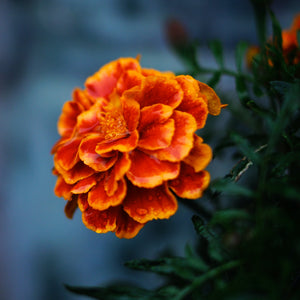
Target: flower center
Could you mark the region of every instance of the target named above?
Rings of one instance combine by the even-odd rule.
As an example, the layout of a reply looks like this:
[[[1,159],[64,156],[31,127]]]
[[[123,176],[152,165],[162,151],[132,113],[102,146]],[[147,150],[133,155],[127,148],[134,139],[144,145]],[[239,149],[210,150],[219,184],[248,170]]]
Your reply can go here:
[[[125,136],[129,133],[122,112],[119,98],[116,94],[111,96],[110,101],[110,102],[104,109],[101,113],[100,118],[100,131],[103,135],[105,140],[109,140],[121,138]]]

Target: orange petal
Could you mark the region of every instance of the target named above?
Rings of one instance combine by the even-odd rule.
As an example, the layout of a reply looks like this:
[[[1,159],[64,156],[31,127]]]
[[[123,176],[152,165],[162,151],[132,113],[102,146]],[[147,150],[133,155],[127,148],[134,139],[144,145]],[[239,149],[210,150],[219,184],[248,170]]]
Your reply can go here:
[[[175,110],[171,118],[175,120],[175,131],[170,145],[164,149],[160,149],[153,151],[147,150],[147,153],[161,160],[166,160],[172,162],[177,162],[181,160],[188,155],[193,146],[194,141],[194,133],[197,128],[196,122],[193,116],[187,113],[178,111]]]
[[[79,138],[73,138],[75,139],[71,139],[63,144],[63,145],[59,147],[54,157],[54,159],[63,169],[67,171],[71,169],[79,160],[78,153],[78,148],[81,141],[81,139]]]
[[[204,94],[207,99],[208,111],[211,115],[219,115],[221,111],[221,102],[219,98],[213,89],[207,85],[203,83],[198,81],[198,84],[200,89],[200,93]]]
[[[159,104],[153,104],[155,105],[145,107],[141,109],[141,113],[139,123],[139,127],[138,125],[139,132],[143,131],[146,128],[154,124],[161,123],[162,123],[168,120],[171,116],[173,112],[173,108],[167,105]]]
[[[98,135],[94,134],[96,135],[90,135],[84,138],[81,143],[79,147],[79,156],[82,161],[87,165],[94,169],[94,170],[98,172],[102,172],[107,170],[113,166],[117,159],[117,153],[113,152],[111,156],[112,157],[103,157],[94,151],[96,150],[97,145],[103,141],[103,138]]]
[[[67,171],[60,167],[60,165],[56,163],[55,159],[54,161],[54,165],[56,170],[61,174],[64,179],[66,183],[70,184],[74,184],[80,180],[81,180],[90,176],[95,172],[93,169],[88,166],[86,166],[83,162],[79,161],[72,169]]]
[[[60,117],[59,118],[57,126],[58,127],[58,131],[61,136],[66,137],[71,136],[73,130],[76,125],[77,121],[77,116],[82,112],[84,108],[78,103],[74,101],[69,101],[64,104],[64,105],[62,109],[62,113]]]
[[[135,237],[144,225],[134,220],[129,216],[128,217],[127,213],[122,210],[121,210],[118,216],[117,221],[117,225],[115,233],[117,237],[129,239]]]
[[[109,63],[104,66],[97,72],[92,76],[87,79],[85,84],[88,94],[96,98],[103,97],[107,97],[113,91],[117,84],[118,79],[122,76],[123,73],[129,70],[139,70],[140,68],[139,64],[137,60],[132,58],[122,58],[115,61]]]
[[[131,163],[128,153],[119,153],[119,157],[115,164],[114,165],[105,175],[104,187],[106,192],[108,196],[112,196],[114,194],[118,187],[118,181],[124,177],[125,173],[129,170]]]
[[[105,233],[116,230],[116,223],[120,208],[118,207],[111,207],[108,209],[103,211],[99,211],[94,209],[90,207],[88,207],[82,214],[82,220],[86,227],[98,233]]]
[[[169,146],[172,140],[175,130],[175,125],[174,127],[175,122],[173,119],[169,119],[169,120],[161,124],[153,124],[153,125],[146,128],[141,132],[140,133],[140,138],[138,144],[139,147],[150,150],[154,150],[161,149],[165,148]]]
[[[207,164],[208,165],[212,158],[212,151],[209,145],[202,143],[202,138],[201,138],[196,135],[194,137],[194,146],[190,152],[188,156],[183,159],[184,162],[192,167],[193,167],[195,172],[198,172],[206,168]]]
[[[124,100],[125,99],[121,98],[122,109],[122,113],[127,126],[127,128],[130,132],[136,129],[137,128],[140,116],[140,106],[138,102],[132,99],[128,99]]]
[[[96,180],[96,176],[93,175],[91,176],[81,180],[74,185],[72,189],[72,193],[74,194],[78,194],[87,193],[92,187],[96,185],[97,181]]]
[[[129,134],[131,135],[115,140],[108,140],[104,141],[97,145],[95,150],[96,152],[97,153],[101,155],[114,150],[122,152],[127,152],[131,151],[136,148],[138,141],[138,132],[139,131],[135,130],[134,131]]]
[[[140,103],[141,108],[146,106],[150,106],[154,104],[161,103],[170,106],[174,108],[178,106],[182,100],[183,94],[179,84],[173,79],[165,77],[160,77],[150,76],[145,78],[143,82],[142,87],[133,88],[129,91],[125,91],[123,95],[124,99],[134,99]]]
[[[122,95],[124,91],[128,90],[135,86],[140,86],[142,82],[143,78],[143,76],[138,71],[132,70],[128,70],[127,72],[123,74],[117,83],[117,93],[120,95]]]
[[[77,197],[78,199],[77,195],[75,196],[73,196],[71,201],[68,201],[66,205],[65,206],[64,211],[66,216],[70,219],[72,219],[73,216],[78,206],[77,201]]]
[[[204,190],[208,187],[210,179],[210,174],[204,170],[196,173],[192,167],[184,163],[181,163],[181,168],[179,177],[174,180],[169,181],[169,186],[180,198],[194,199],[198,198],[202,196]]]
[[[167,219],[175,213],[177,209],[177,202],[173,194],[169,190],[165,184],[156,187],[151,189],[141,188],[136,187],[132,185],[129,186],[126,198],[124,200],[123,204],[123,208],[128,214],[132,218],[136,221],[140,223],[144,223],[149,221],[153,219]]]
[[[104,187],[104,179],[101,179],[94,188],[92,188],[88,194],[88,202],[91,207],[98,210],[105,210],[111,206],[116,206],[120,204],[123,200],[126,194],[127,187],[124,179],[119,180],[117,189],[113,195],[109,196],[107,194]]]
[[[73,92],[73,97],[74,101],[80,104],[84,109],[84,110],[88,110],[93,104],[94,103],[94,99],[93,99],[87,94],[86,90],[82,90],[78,88],[76,88]]]
[[[131,164],[130,168],[127,174],[128,179],[135,185],[140,187],[151,188],[157,186],[161,184],[166,180],[173,179],[177,177],[179,173],[179,164],[166,161],[160,161],[155,158],[144,153],[141,151],[137,150],[130,153]]]
[[[183,99],[177,110],[189,113],[189,114],[193,115],[197,123],[197,129],[203,128],[207,119],[208,111],[206,100],[207,99],[199,94],[199,90],[198,81],[190,76],[186,75],[182,75],[176,77],[177,82],[179,83],[184,93]]]
[[[175,76],[175,74],[174,73],[170,71],[166,71],[162,72],[154,69],[150,69],[144,68],[141,71],[142,75],[147,77],[150,76],[163,76],[171,78],[174,78]]]
[[[300,29],[300,14],[298,14],[294,17],[293,22],[290,29],[292,31],[296,31]]]
[[[62,197],[67,200],[70,200],[72,196],[72,195],[71,191],[73,186],[69,184],[66,183],[62,176],[58,176],[54,190],[56,196],[61,197]]]

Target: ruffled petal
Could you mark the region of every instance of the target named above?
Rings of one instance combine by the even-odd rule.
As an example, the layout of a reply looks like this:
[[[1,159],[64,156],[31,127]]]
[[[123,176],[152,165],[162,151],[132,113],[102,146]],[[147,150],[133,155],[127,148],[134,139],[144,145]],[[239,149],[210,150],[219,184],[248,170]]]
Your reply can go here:
[[[54,157],[55,162],[58,164],[65,170],[67,171],[74,167],[75,164],[79,161],[78,152],[78,148],[81,141],[82,140],[78,138],[74,138],[69,140],[59,147]]]
[[[129,239],[135,237],[142,228],[143,228],[144,224],[142,224],[132,219],[127,213],[122,210],[121,209],[117,219],[117,225],[115,233],[117,237]]]
[[[104,182],[104,188],[108,196],[112,196],[114,194],[118,187],[118,181],[123,178],[126,173],[129,169],[131,164],[128,153],[119,153],[119,155],[118,159],[114,165],[106,174]]]
[[[112,167],[115,162],[116,162],[117,158],[118,157],[116,152],[112,152],[110,157],[103,157],[97,153],[96,154],[95,148],[96,150],[97,145],[103,141],[102,137],[98,135],[89,135],[83,139],[79,147],[79,156],[82,161],[87,165],[94,169],[94,170],[98,172],[102,172],[107,170]]]
[[[142,75],[146,77],[151,76],[163,76],[171,78],[174,78],[175,76],[175,74],[173,72],[169,71],[162,72],[154,69],[150,69],[144,68],[141,70]]]
[[[96,98],[102,97],[106,97],[113,91],[117,84],[118,80],[122,75],[125,72],[129,70],[140,70],[139,64],[137,60],[132,58],[122,58],[115,61],[109,63],[104,66],[97,72],[92,76],[87,79],[85,84],[88,94]]]
[[[64,211],[66,216],[70,219],[72,219],[75,212],[78,206],[77,201],[78,198],[77,195],[73,195],[73,196],[70,202],[69,200],[65,206]]]
[[[187,113],[178,111],[174,111],[171,118],[175,120],[175,131],[170,145],[164,149],[160,149],[153,151],[144,151],[160,160],[166,160],[172,162],[178,162],[188,155],[193,146],[194,141],[194,133],[197,128],[196,122],[193,116]]]
[[[66,183],[62,176],[58,176],[54,190],[56,196],[61,197],[62,197],[67,200],[70,200],[72,196],[72,192],[71,191],[73,186],[69,184]]]
[[[138,146],[144,149],[153,150],[162,149],[168,147],[171,143],[175,130],[175,125],[174,127],[175,122],[173,119],[169,119],[169,120],[161,124],[153,124],[153,125],[146,128],[140,133],[140,140],[139,138]]]
[[[97,145],[95,150],[96,152],[97,153],[101,155],[114,150],[122,152],[127,152],[131,151],[136,148],[138,141],[138,136],[139,138],[138,132],[139,131],[135,130],[128,135],[128,136],[114,140],[108,140],[104,141]]]
[[[88,166],[86,166],[83,162],[79,161],[72,169],[67,171],[60,167],[60,165],[56,163],[56,162],[54,159],[54,164],[55,168],[62,176],[67,184],[74,184],[80,180],[81,180],[90,176],[95,172],[93,169]]]
[[[125,91],[123,95],[124,99],[134,99],[140,103],[141,108],[146,106],[150,106],[154,104],[161,103],[176,108],[180,103],[182,101],[183,93],[179,85],[176,80],[170,78],[164,77],[160,77],[150,76],[145,78],[143,82],[142,87],[132,88],[131,90]]]
[[[128,99],[124,100],[125,99],[121,98],[121,101],[123,116],[127,126],[128,131],[130,132],[136,129],[138,125],[140,117],[140,106],[138,102],[132,99]]]
[[[84,109],[84,110],[88,110],[93,104],[94,103],[94,99],[90,97],[89,96],[86,91],[87,90],[82,90],[78,88],[75,88],[73,92],[73,97],[74,101],[80,104]]]
[[[117,83],[117,93],[120,95],[122,95],[124,91],[128,90],[136,86],[140,86],[142,82],[143,78],[142,74],[141,73],[134,70],[128,70],[127,72],[123,74]]]
[[[78,194],[87,193],[92,187],[96,185],[97,182],[95,174],[91,176],[81,180],[74,185],[72,189],[72,193],[74,194]]]
[[[219,115],[222,107],[220,99],[212,88],[207,85],[203,83],[198,81],[198,84],[200,89],[200,93],[204,94],[207,100],[208,110],[209,114],[214,115]]]
[[[114,194],[110,196],[108,196],[105,190],[104,185],[104,179],[101,179],[94,188],[92,188],[88,194],[88,199],[89,207],[90,205],[93,209],[102,210],[100,211],[108,209],[107,208],[121,204],[126,194],[127,187],[124,179],[119,180],[117,188]]]
[[[57,126],[58,129],[58,133],[63,137],[68,137],[72,135],[75,125],[76,127],[77,120],[77,116],[82,112],[84,108],[77,102],[73,101],[69,101],[64,104],[64,105],[62,109],[62,113],[60,117],[59,118]]]
[[[206,100],[207,99],[199,94],[199,88],[198,81],[190,76],[185,75],[175,77],[178,83],[179,83],[184,93],[183,99],[177,110],[189,113],[194,117],[197,123],[197,129],[203,128],[206,122],[208,111]]]
[[[198,172],[206,168],[207,164],[208,165],[212,158],[212,151],[209,145],[202,143],[202,138],[198,137],[200,136],[195,135],[194,138],[194,146],[190,152],[188,156],[183,159],[184,162],[192,167],[193,167],[195,172]]]
[[[179,164],[166,161],[160,161],[142,152],[142,151],[137,150],[130,153],[131,165],[129,170],[126,174],[129,180],[135,185],[140,187],[151,188],[157,186],[161,184],[166,180],[173,179],[177,177],[179,173]]]
[[[179,177],[174,180],[169,181],[169,186],[180,198],[194,199],[198,198],[202,196],[204,190],[209,186],[210,176],[208,172],[204,170],[196,173],[192,167],[184,163],[181,163],[181,168]]]
[[[166,219],[173,215],[177,210],[177,202],[173,194],[169,190],[165,184],[156,187],[151,189],[141,188],[130,185],[128,189],[127,195],[123,203],[123,208],[131,218],[140,223],[144,223],[149,221],[153,219]]]

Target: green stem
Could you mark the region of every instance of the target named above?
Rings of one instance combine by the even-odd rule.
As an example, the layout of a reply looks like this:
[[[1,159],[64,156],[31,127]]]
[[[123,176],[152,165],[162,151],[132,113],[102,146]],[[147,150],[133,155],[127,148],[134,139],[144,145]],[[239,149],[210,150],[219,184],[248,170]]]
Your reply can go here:
[[[224,264],[215,268],[210,270],[204,274],[194,279],[191,284],[184,289],[177,295],[176,300],[178,300],[182,299],[189,294],[194,290],[200,286],[205,282],[216,277],[222,273],[226,271],[236,267],[240,265],[240,261],[236,260],[235,261],[231,261]]]

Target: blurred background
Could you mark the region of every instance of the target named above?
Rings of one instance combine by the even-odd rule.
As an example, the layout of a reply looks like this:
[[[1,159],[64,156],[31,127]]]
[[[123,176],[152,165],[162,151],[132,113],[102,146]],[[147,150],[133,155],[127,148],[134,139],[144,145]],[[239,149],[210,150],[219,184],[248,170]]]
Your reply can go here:
[[[160,279],[149,275],[129,270],[123,266],[125,261],[136,258],[154,258],[163,251],[182,256],[186,242],[192,244],[195,237],[191,220],[192,212],[181,205],[178,212],[169,220],[149,222],[134,240],[120,240],[111,233],[99,235],[87,229],[82,223],[80,213],[76,212],[73,220],[67,219],[63,212],[65,201],[56,197],[53,192],[56,179],[51,173],[53,161],[49,151],[59,137],[56,130],[56,125],[63,103],[70,99],[74,86],[83,87],[84,81],[104,64],[120,57],[136,56],[140,53],[142,67],[179,72],[186,70],[167,43],[166,25],[169,20],[178,20],[184,25],[191,38],[200,40],[199,60],[210,67],[214,63],[206,45],[213,39],[218,39],[223,43],[228,67],[232,65],[234,48],[239,41],[243,40],[257,45],[254,18],[250,1],[232,0],[184,0],[84,0],[0,0],[0,239],[0,300],[87,299],[67,292],[62,284],[90,286],[104,285],[116,280],[138,282],[141,286],[151,288],[159,285]],[[274,1],[273,8],[283,28],[289,27],[294,14],[300,11],[298,0]],[[223,160],[221,165],[213,161],[210,167],[212,177],[223,176],[231,165]],[[229,79],[222,81],[217,90],[230,91],[233,83]]]

